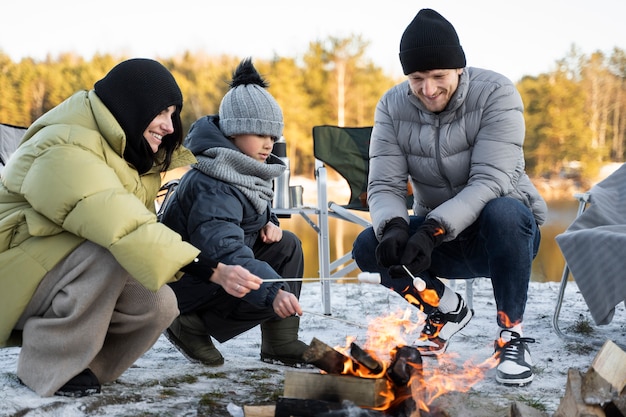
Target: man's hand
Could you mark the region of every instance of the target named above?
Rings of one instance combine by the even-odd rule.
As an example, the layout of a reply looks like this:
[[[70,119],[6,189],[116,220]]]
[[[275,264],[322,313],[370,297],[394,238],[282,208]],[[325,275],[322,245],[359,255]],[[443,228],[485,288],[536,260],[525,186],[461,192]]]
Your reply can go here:
[[[296,296],[289,292],[280,289],[277,294],[273,302],[273,308],[275,312],[278,316],[282,318],[286,318],[290,316],[297,315],[301,316],[303,312]]]
[[[210,278],[210,281],[222,286],[227,293],[240,299],[251,291],[259,289],[263,281],[261,278],[253,274],[246,269],[239,265],[227,265],[220,262],[215,269],[214,267],[213,273]]]
[[[390,220],[385,227],[382,238],[375,250],[375,254],[377,262],[380,266],[387,267],[399,264],[406,245],[409,238],[409,227],[405,220],[398,217]]]
[[[389,272],[391,276],[405,276],[406,272],[402,266],[405,265],[414,276],[430,268],[432,251],[443,242],[445,231],[438,223],[433,220],[426,220],[408,240],[406,247],[400,259],[400,265],[395,265],[391,267]]]
[[[283,235],[282,229],[273,223],[269,222],[260,230],[260,235],[262,242],[268,244],[277,242],[281,240]]]

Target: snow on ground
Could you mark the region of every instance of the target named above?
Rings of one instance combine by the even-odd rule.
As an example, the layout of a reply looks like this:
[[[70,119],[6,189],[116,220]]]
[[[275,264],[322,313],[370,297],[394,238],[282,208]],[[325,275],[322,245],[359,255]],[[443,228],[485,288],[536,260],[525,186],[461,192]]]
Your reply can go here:
[[[0,416],[28,417],[41,416],[83,417],[88,416],[242,416],[243,405],[273,404],[282,392],[285,367],[259,361],[260,333],[258,327],[223,344],[215,343],[227,360],[222,367],[210,368],[187,361],[164,337],[113,384],[104,385],[102,394],[75,399],[61,397],[41,398],[20,383],[15,375],[19,348],[0,349]],[[537,339],[530,347],[535,364],[536,379],[527,387],[504,387],[495,382],[493,368],[488,369],[481,380],[472,386],[468,394],[479,401],[483,410],[487,410],[487,402],[500,411],[514,401],[520,401],[542,408],[549,416],[555,411],[564,393],[568,368],[586,371],[604,341],[609,338],[622,347],[626,346],[626,314],[623,304],[618,305],[613,323],[599,327],[593,324],[585,304],[574,282],[568,285],[561,315],[561,329],[572,335],[574,324],[588,322],[594,330],[585,343],[565,342],[557,337],[551,325],[559,283],[531,283],[524,326],[525,336]],[[333,283],[331,287],[331,316],[323,315],[320,283],[306,283],[300,299],[305,312],[301,320],[300,338],[306,342],[316,338],[333,347],[346,346],[348,338],[355,337],[355,342],[362,347],[366,344],[368,323],[393,314],[402,315],[409,311],[411,320],[419,323],[421,316],[396,294],[379,285],[348,283]],[[448,356],[461,367],[468,360],[477,365],[488,359],[492,353],[495,334],[495,311],[490,282],[484,278],[474,282],[474,317],[467,327],[454,336],[448,350]],[[424,358],[424,369],[436,369],[440,361]],[[419,328],[405,338],[410,343],[417,336]],[[458,282],[457,291],[465,295],[464,282]]]

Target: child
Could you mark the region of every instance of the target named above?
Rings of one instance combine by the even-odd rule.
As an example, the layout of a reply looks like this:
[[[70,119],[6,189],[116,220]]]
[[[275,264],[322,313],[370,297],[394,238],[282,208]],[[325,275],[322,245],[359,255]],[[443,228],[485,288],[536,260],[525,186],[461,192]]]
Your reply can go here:
[[[202,117],[193,124],[184,143],[199,160],[183,177],[163,214],[162,222],[178,232],[207,256],[225,264],[240,265],[262,279],[301,278],[303,273],[303,254],[300,241],[293,233],[281,230],[277,218],[269,208],[273,196],[272,181],[284,171],[285,165],[271,153],[275,141],[282,136],[284,126],[282,112],[277,102],[266,90],[267,84],[254,67],[250,59],[244,59],[233,74],[229,90],[220,103],[219,114]],[[270,362],[276,361],[293,366],[303,363],[302,354],[309,347],[298,339],[299,320],[302,310],[298,301],[302,283],[298,281],[265,283],[239,299],[225,292],[223,287],[187,274],[171,286],[177,296],[181,314],[167,330],[167,337],[187,358],[211,366],[221,365],[225,360],[212,343],[212,337],[222,343],[261,323],[262,334],[261,359]]]

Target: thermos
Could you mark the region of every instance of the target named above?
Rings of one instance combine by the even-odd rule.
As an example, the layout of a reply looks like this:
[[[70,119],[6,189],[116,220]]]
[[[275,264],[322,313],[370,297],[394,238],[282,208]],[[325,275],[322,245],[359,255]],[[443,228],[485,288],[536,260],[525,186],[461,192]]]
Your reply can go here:
[[[285,163],[286,167],[285,171],[278,177],[274,179],[274,191],[273,208],[278,208],[285,209],[290,208],[290,192],[289,188],[290,174],[290,163],[287,155],[286,142],[282,135],[274,144],[272,153]]]

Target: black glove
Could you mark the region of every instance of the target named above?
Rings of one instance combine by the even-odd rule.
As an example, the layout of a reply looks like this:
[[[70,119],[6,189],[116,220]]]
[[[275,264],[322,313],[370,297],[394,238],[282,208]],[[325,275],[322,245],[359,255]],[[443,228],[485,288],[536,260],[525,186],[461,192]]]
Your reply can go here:
[[[398,264],[409,238],[409,227],[406,221],[399,217],[397,217],[390,220],[384,228],[382,239],[377,246],[375,252],[376,259],[378,264],[383,267],[387,267]]]
[[[445,230],[436,221],[429,219],[424,222],[418,229],[415,234],[409,238],[404,251],[400,259],[400,265],[393,265],[390,269],[390,275],[395,277],[406,276],[406,272],[402,265],[405,265],[411,272],[415,276],[429,268],[431,263],[431,256],[433,249],[442,243],[445,235]]]

